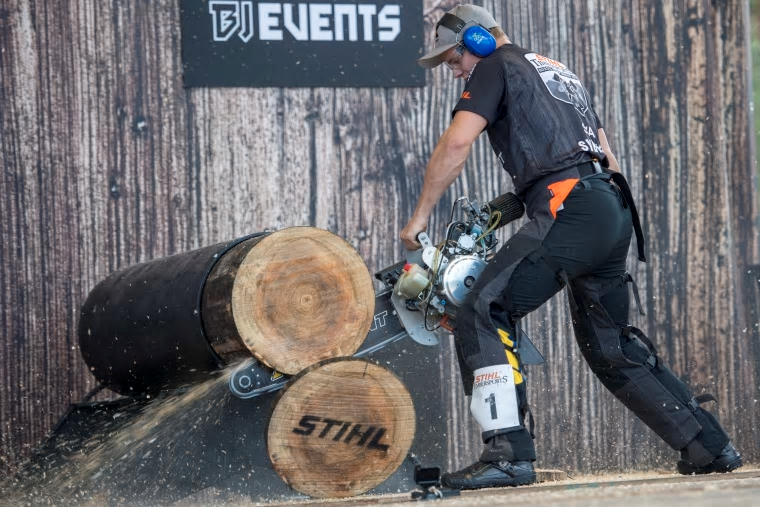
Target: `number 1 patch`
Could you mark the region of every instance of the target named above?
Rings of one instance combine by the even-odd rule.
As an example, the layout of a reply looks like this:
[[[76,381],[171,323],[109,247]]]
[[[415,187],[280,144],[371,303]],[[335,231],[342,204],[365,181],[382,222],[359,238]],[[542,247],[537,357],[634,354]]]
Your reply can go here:
[[[503,364],[477,369],[474,373],[475,377],[471,405],[471,411],[474,417],[484,432],[515,427],[520,425],[519,413],[515,383],[512,368],[509,364]]]

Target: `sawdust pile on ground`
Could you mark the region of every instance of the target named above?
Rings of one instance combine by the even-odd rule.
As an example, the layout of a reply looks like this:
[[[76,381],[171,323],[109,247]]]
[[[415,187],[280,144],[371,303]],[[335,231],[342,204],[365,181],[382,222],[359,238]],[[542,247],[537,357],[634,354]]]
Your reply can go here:
[[[208,381],[191,387],[181,393],[147,405],[142,410],[140,415],[132,418],[127,424],[117,425],[115,431],[107,435],[99,435],[86,443],[81,453],[68,457],[63,466],[50,469],[22,470],[20,477],[1,487],[0,492],[0,506],[46,505],[80,505],[84,506],[119,505],[118,496],[114,498],[112,487],[129,480],[128,473],[141,469],[141,463],[160,451],[162,459],[171,458],[162,464],[162,468],[171,469],[176,461],[193,459],[183,453],[173,454],[165,451],[184,439],[189,439],[199,426],[213,424],[217,408],[223,404],[225,396],[231,396],[226,386],[233,369],[228,369]],[[158,483],[155,498],[160,499],[172,492],[161,489]],[[56,445],[65,446],[65,441]]]

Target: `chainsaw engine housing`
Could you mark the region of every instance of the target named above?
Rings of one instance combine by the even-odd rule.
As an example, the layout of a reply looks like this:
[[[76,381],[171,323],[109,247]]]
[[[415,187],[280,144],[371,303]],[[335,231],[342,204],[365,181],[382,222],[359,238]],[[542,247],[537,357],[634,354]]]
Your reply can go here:
[[[524,205],[514,194],[508,193],[482,206],[476,201],[463,196],[457,199],[452,207],[451,216],[443,241],[435,246],[425,232],[421,233],[417,237],[422,246],[421,260],[417,261],[418,267],[408,261],[398,272],[395,279],[386,277],[385,282],[394,287],[394,299],[404,301],[405,310],[423,312],[424,330],[433,331],[440,327],[451,330],[459,308],[487,265],[489,257],[499,243],[494,233],[497,229],[522,216],[524,212]],[[461,216],[458,220],[454,219],[458,208]]]

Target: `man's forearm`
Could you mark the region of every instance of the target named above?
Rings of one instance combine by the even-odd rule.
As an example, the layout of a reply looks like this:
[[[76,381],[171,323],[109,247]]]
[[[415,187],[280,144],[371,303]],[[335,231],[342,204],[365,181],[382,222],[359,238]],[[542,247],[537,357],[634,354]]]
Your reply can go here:
[[[437,203],[445,192],[461,173],[470,150],[471,144],[458,143],[451,139],[446,132],[442,137],[433,153],[426,169],[421,195],[414,213],[414,217],[421,220],[427,221]]]
[[[473,143],[478,136],[485,128],[487,124],[486,120],[477,114],[466,111],[459,111],[455,115],[451,125],[443,134],[436,147],[426,168],[423,183],[423,187],[414,214],[401,232],[400,236],[405,246],[411,250],[421,247],[416,239],[419,232],[426,230],[429,218],[441,197],[461,173]]]

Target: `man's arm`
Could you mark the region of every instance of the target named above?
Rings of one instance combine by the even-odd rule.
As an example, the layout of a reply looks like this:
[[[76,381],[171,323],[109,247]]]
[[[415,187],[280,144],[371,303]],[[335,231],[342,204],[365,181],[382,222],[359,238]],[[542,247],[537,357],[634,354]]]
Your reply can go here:
[[[599,128],[598,131],[598,137],[601,145],[608,159],[609,165],[608,169],[615,172],[621,172],[617,161],[609,145],[604,129]]]
[[[430,159],[426,168],[422,191],[413,215],[406,226],[401,232],[400,236],[407,249],[413,250],[421,247],[416,238],[419,233],[425,230],[431,213],[443,194],[456,179],[462,171],[472,145],[477,137],[487,127],[487,121],[480,115],[467,111],[458,111],[454,116],[453,121],[441,137]]]

